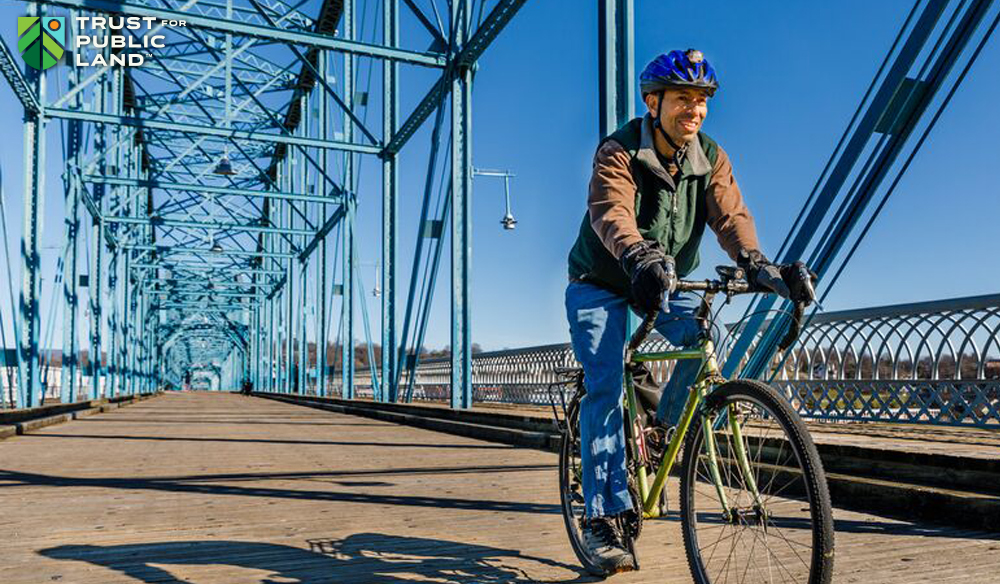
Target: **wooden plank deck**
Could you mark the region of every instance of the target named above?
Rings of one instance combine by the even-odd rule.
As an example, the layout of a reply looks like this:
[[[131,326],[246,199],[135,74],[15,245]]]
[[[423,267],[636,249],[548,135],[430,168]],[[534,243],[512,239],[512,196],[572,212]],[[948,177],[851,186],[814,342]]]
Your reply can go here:
[[[0,580],[3,584],[56,582],[77,584],[140,583],[242,584],[443,582],[462,583],[594,581],[578,570],[560,521],[554,454],[504,446],[271,401],[228,394],[170,394],[121,409],[0,442]],[[1000,581],[1000,535],[903,522],[837,510],[837,583],[988,583]],[[613,582],[690,583],[677,522],[671,518],[648,523],[639,546],[643,571],[614,577]]]

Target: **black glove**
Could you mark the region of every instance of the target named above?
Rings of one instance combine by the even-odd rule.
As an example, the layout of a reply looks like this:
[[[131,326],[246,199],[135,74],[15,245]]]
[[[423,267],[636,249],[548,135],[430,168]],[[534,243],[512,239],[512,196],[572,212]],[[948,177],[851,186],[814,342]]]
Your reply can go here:
[[[818,280],[818,276],[802,261],[798,261],[791,264],[784,264],[779,267],[783,281],[790,291],[790,299],[794,302],[802,302],[807,306],[816,300],[815,291],[815,286]]]
[[[790,264],[773,264],[758,250],[740,250],[736,263],[747,272],[747,280],[794,302],[803,302],[807,305],[815,300],[814,287],[818,277],[801,261]]]
[[[628,247],[623,253],[620,259],[621,266],[629,277],[634,301],[643,312],[648,313],[660,310],[665,292],[669,298],[678,283],[674,259],[666,255],[661,245],[654,241],[643,240]]]

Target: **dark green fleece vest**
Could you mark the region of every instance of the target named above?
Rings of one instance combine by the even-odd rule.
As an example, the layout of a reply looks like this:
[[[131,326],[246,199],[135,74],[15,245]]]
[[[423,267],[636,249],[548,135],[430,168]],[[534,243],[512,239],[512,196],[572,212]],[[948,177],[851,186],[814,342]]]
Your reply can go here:
[[[637,187],[635,195],[636,220],[639,232],[644,239],[659,241],[670,256],[675,257],[677,270],[680,277],[689,275],[699,264],[699,247],[706,223],[707,212],[705,195],[718,154],[717,144],[703,132],[698,134],[698,143],[710,166],[699,174],[692,168],[691,153],[685,158],[678,181],[668,175],[656,157],[649,130],[644,142],[642,128],[643,118],[636,118],[605,139],[619,143],[630,155],[631,173]],[[624,296],[629,296],[629,279],[617,260],[605,247],[591,226],[589,212],[584,215],[578,237],[569,255],[569,276],[574,279],[592,283]]]

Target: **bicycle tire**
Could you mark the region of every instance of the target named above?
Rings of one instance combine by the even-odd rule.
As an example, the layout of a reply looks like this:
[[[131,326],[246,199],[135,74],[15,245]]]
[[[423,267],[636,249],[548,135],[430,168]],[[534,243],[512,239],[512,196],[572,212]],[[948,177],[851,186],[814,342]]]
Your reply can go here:
[[[580,472],[581,464],[580,458],[579,413],[581,394],[577,393],[567,406],[565,425],[561,441],[559,455],[559,479],[561,511],[572,549],[585,570],[594,575],[603,576],[604,572],[587,552],[583,542],[582,521],[585,516],[585,509]]]
[[[833,576],[834,534],[829,492],[819,454],[805,426],[788,402],[771,387],[758,381],[738,380],[719,385],[707,396],[701,412],[693,422],[685,439],[685,451],[681,474],[681,513],[683,540],[691,574],[696,584],[725,584],[729,582],[793,582],[805,584],[829,584]],[[738,444],[723,412],[736,411],[751,482],[737,461]],[[704,427],[710,421],[720,487],[716,487]],[[727,547],[734,548],[727,554],[721,550]],[[754,482],[759,495],[754,499]]]

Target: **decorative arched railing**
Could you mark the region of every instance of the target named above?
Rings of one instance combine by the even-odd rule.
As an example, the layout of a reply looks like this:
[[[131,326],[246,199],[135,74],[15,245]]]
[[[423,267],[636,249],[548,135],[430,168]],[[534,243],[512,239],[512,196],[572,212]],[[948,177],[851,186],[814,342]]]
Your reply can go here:
[[[784,393],[803,416],[814,419],[878,421],[1000,427],[1000,294],[975,297],[818,314],[809,323],[782,363],[776,358],[770,383]],[[558,380],[557,369],[578,366],[568,343],[476,354],[473,360],[474,401],[548,405],[548,385]],[[422,361],[416,373],[413,396],[415,400],[446,401],[450,393],[450,361],[446,358]],[[659,350],[667,348],[666,340],[654,336],[642,349]],[[358,375],[359,395],[370,394],[370,378]],[[662,381],[669,373],[668,364],[655,364],[653,374]],[[726,334],[719,353],[724,359],[734,334]],[[405,388],[410,381],[404,377],[401,387]]]

